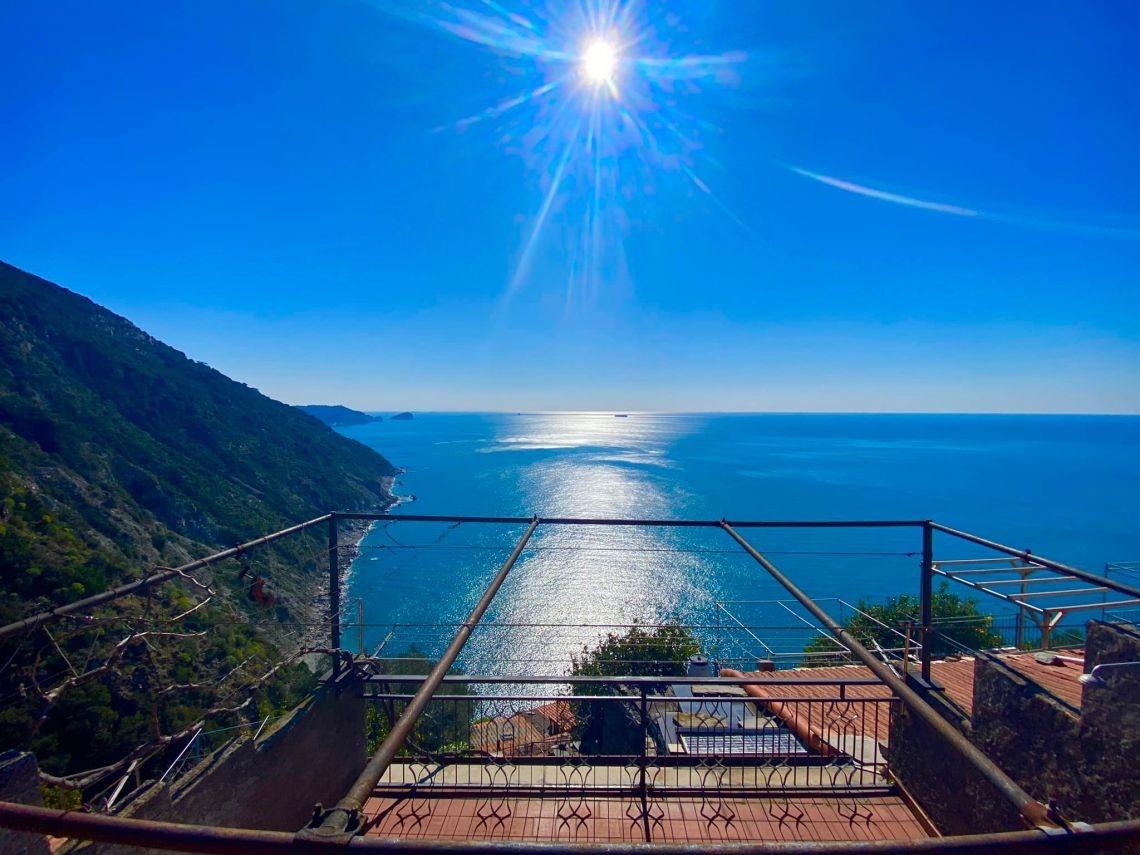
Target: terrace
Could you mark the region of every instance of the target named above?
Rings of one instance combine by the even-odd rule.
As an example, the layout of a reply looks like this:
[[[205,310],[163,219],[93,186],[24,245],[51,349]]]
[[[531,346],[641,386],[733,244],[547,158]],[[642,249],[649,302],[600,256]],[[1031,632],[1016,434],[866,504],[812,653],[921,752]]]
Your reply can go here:
[[[853,852],[867,845],[942,848],[1017,846],[1024,851],[1124,849],[1140,841],[1140,823],[1127,806],[1107,815],[1087,813],[1089,801],[1116,802],[1093,791],[1070,793],[1062,782],[1085,774],[1072,767],[1025,775],[991,738],[996,693],[1015,691],[1018,703],[1046,705],[1051,715],[1112,740],[1108,708],[1127,729],[1140,713],[1134,669],[1120,668],[1100,688],[1081,678],[1095,666],[1140,659],[1140,636],[1110,616],[1140,605],[1140,591],[1128,581],[1095,574],[929,521],[706,521],[442,517],[334,513],[102,595],[0,628],[0,640],[17,637],[305,531],[328,530],[328,641],[308,649],[329,659],[324,684],[306,707],[202,750],[204,727],[102,783],[102,812],[82,813],[0,802],[0,827],[104,843],[197,851],[361,848],[400,851],[414,841],[424,851],[491,841],[557,847],[608,844],[664,847],[673,844],[834,845]],[[688,627],[702,648],[678,661],[645,644],[620,648],[630,629],[652,634],[659,626],[564,623],[591,639],[613,631],[618,650],[602,671],[571,673],[534,657],[508,668],[463,674],[455,667],[474,634],[497,638],[535,627],[485,617],[513,570],[543,527],[565,530],[697,528],[733,543],[758,575],[786,592],[787,599],[716,604],[717,624]],[[353,630],[341,594],[344,525],[358,522],[409,525],[457,525],[523,529],[465,620],[452,626],[393,627],[371,654],[346,649],[342,636]],[[756,535],[807,530],[853,531],[915,538],[917,612],[901,625],[881,625],[873,637],[846,629],[844,619],[860,609],[840,599],[813,599],[752,543]],[[1012,622],[984,618],[1016,643],[999,650],[959,649],[951,625],[934,618],[933,585],[938,576],[1000,602]],[[428,631],[449,636],[420,661],[396,654],[398,634],[422,640]],[[1084,630],[1061,628],[1063,616],[1091,612],[1102,618]],[[954,544],[973,550],[966,558],[936,556]],[[1089,646],[1056,651],[1060,635]],[[750,618],[762,612],[787,614],[783,622]]]

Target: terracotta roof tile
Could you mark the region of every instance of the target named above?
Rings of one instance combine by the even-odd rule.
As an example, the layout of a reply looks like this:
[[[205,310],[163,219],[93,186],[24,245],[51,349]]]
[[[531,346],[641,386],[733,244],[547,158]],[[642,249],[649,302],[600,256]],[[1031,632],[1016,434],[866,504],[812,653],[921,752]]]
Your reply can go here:
[[[1054,652],[1059,657],[1076,659],[1080,662],[1070,662],[1062,659],[1056,664],[1046,664],[1038,661],[1036,653],[1019,653],[999,656],[1003,662],[1073,708],[1080,709],[1082,700],[1082,687],[1078,679],[1084,672],[1084,649],[1073,649]]]
[[[1084,650],[1077,649],[1057,652],[1059,656],[1081,659],[1080,663],[1062,661],[1058,664],[1043,664],[1033,652],[1002,653],[994,654],[1004,663],[1072,707],[1080,709],[1082,688],[1077,678],[1084,672]],[[975,659],[971,656],[958,659],[933,661],[931,665],[932,679],[943,687],[949,699],[967,713],[972,713]],[[870,669],[860,664],[814,668],[801,668],[770,672],[749,672],[747,676],[759,682],[802,679],[807,680],[832,679],[837,681],[875,679]],[[793,695],[804,697],[837,698],[840,686],[836,685],[802,686],[773,685],[765,688],[775,697],[789,697]],[[889,697],[891,693],[886,685],[848,686],[845,694],[851,698]]]

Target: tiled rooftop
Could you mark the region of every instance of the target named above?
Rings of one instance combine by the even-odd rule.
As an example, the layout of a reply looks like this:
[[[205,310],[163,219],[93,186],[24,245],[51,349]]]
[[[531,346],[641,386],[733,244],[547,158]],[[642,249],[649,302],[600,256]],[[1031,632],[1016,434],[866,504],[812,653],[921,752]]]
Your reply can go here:
[[[557,752],[566,742],[575,723],[575,717],[571,706],[566,700],[557,700],[540,706],[506,715],[496,716],[475,722],[471,725],[471,745],[476,750],[503,757],[522,756],[545,756]]]
[[[1046,664],[1039,661],[1036,653],[1026,652],[995,654],[1006,664],[1073,708],[1080,709],[1082,689],[1078,679],[1083,672],[1084,649],[1056,650],[1057,656],[1080,659],[1080,664],[1061,660],[1056,664]],[[931,662],[932,679],[944,688],[948,698],[969,714],[973,708],[974,670],[975,661],[973,657]],[[871,670],[861,664],[829,667],[791,669],[774,672],[748,673],[759,683],[776,680],[805,679],[831,679],[840,680],[873,679]],[[839,698],[839,685],[792,686],[775,684],[764,688],[764,693],[774,698],[791,697]],[[847,698],[889,698],[892,692],[884,685],[849,686],[844,690]],[[888,721],[874,722],[875,735],[884,739]]]
[[[1054,664],[1046,664],[1039,661],[1035,653],[1020,653],[1001,657],[1008,665],[1075,709],[1080,709],[1082,702],[1082,687],[1078,679],[1084,672],[1084,649],[1069,649],[1056,652],[1058,656],[1079,659],[1079,663],[1061,660]]]

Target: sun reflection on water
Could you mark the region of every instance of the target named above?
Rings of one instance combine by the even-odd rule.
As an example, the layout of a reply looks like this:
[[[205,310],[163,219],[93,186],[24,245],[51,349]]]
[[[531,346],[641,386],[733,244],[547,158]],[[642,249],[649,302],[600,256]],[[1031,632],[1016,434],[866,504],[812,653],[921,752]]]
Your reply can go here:
[[[715,655],[723,648],[715,601],[735,596],[766,597],[782,596],[717,529],[632,526],[579,526],[547,524],[538,529],[463,651],[459,664],[467,673],[564,675],[574,656],[610,632],[624,634],[631,624],[652,625],[673,621],[692,627],[705,652]],[[411,512],[493,514],[518,516],[665,519],[708,515],[707,481],[692,466],[706,463],[685,444],[708,429],[703,417],[635,413],[619,419],[611,413],[545,413],[481,418],[462,451],[435,452],[418,460],[435,472],[422,483],[433,491],[409,508]],[[440,654],[523,532],[521,525],[460,525],[395,522],[375,528],[367,537],[350,586],[351,596],[363,598],[373,625],[366,630],[368,650],[387,638],[386,656],[402,656],[411,646],[432,658]],[[455,433],[435,434],[425,421],[422,449],[432,449]],[[741,647],[724,633],[724,649]],[[765,534],[765,545],[777,543]]]
[[[475,670],[504,670],[504,659],[526,661],[549,660],[569,665],[571,654],[580,652],[583,644],[605,633],[604,624],[616,629],[636,622],[653,624],[693,611],[709,600],[704,588],[711,569],[700,557],[667,551],[684,545],[676,529],[620,526],[616,527],[549,526],[540,528],[531,542],[537,549],[524,555],[497,597],[489,617],[494,621],[534,624],[580,624],[592,627],[514,627],[472,638],[466,659]],[[682,426],[649,417],[616,418],[611,414],[545,414],[510,425],[488,450],[571,450],[575,453],[540,459],[522,468],[517,485],[523,505],[547,517],[666,518],[675,515],[677,487],[661,478],[652,468],[669,465],[666,451]]]

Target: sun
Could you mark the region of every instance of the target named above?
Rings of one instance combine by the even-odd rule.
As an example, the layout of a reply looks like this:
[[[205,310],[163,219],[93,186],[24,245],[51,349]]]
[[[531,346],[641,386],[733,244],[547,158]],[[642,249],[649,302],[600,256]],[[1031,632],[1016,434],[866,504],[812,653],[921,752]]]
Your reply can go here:
[[[618,55],[615,46],[604,39],[598,38],[589,43],[582,56],[582,70],[585,77],[589,82],[597,86],[612,85],[618,62]]]

